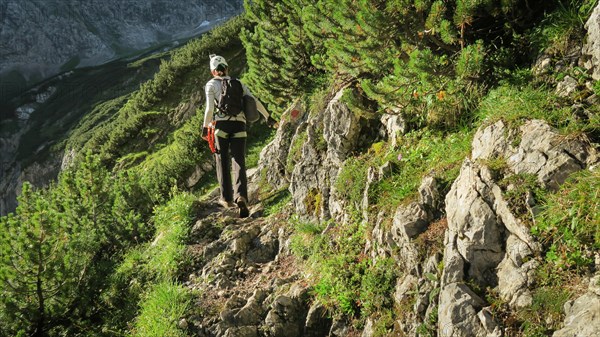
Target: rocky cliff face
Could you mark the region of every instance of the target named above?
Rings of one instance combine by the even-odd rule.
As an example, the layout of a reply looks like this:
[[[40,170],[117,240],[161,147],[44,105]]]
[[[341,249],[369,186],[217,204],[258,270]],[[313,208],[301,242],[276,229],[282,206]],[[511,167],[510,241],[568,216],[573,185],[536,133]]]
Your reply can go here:
[[[173,1],[158,0],[136,1],[78,1],[72,2],[27,0],[21,1],[9,0],[0,2],[0,76],[14,69],[27,78],[39,80],[58,73],[62,67],[88,66],[100,64],[125,55],[161,44],[193,36],[207,30],[214,24],[242,12],[242,1],[237,0],[213,1]]]

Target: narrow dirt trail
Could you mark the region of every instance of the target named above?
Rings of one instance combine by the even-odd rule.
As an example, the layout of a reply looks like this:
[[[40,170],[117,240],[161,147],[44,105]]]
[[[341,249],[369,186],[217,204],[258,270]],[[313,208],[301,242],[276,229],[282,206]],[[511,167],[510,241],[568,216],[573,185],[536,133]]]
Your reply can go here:
[[[295,257],[290,254],[288,244],[290,234],[288,224],[277,216],[263,217],[262,205],[251,197],[250,206],[250,217],[243,219],[238,218],[238,208],[224,208],[217,203],[217,193],[212,192],[206,200],[201,201],[200,210],[191,231],[187,249],[189,264],[185,269],[183,278],[185,285],[191,289],[194,296],[192,313],[179,323],[187,328],[189,334],[195,336],[287,336],[304,335],[305,323],[309,309],[306,301],[308,297],[308,289],[302,280]],[[249,185],[251,191],[256,189],[254,185]]]

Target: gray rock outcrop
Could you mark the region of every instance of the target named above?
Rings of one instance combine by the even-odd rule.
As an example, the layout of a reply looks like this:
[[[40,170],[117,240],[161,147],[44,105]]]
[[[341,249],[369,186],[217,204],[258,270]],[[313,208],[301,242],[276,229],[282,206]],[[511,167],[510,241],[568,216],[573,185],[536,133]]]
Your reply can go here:
[[[287,166],[290,147],[294,138],[300,133],[304,131],[304,128],[299,128],[300,125],[306,122],[307,116],[304,105],[298,99],[282,115],[279,127],[273,140],[261,151],[259,164],[257,170],[260,174],[262,180],[259,184],[268,184],[271,189],[277,190],[289,186],[290,172],[287,172]]]
[[[600,80],[600,3],[596,5],[596,6],[585,25],[585,29],[587,30],[587,38],[582,50],[584,65],[586,68],[591,70],[593,79]]]
[[[600,336],[600,275],[590,279],[588,290],[587,292],[575,300],[567,303],[565,306],[566,316],[564,323],[564,327],[553,334],[553,337],[571,337],[575,336],[596,337]]]
[[[501,121],[478,130],[472,143],[472,156],[464,160],[459,176],[454,182],[446,198],[446,211],[449,225],[445,240],[444,268],[440,298],[438,330],[442,333],[449,332],[453,336],[483,336],[498,335],[499,325],[491,319],[481,298],[466,286],[470,282],[480,289],[488,287],[497,289],[501,298],[514,308],[530,305],[532,300],[529,290],[537,263],[532,257],[541,249],[529,233],[529,228],[514,214],[494,173],[486,164],[489,160],[498,159],[506,161],[507,168],[504,176],[523,174],[536,175],[539,185],[551,189],[557,189],[571,173],[596,165],[598,161],[598,151],[584,139],[567,139],[541,121],[533,120],[525,123],[517,129],[511,129]]]
[[[365,142],[365,137],[373,137],[373,124],[379,126],[379,120],[369,120],[354,113],[341,100],[344,88],[336,94],[323,111],[317,112],[304,123],[297,127],[306,133],[306,140],[301,147],[301,160],[297,162],[292,171],[289,189],[292,195],[294,205],[296,212],[305,218],[310,219],[324,220],[332,217],[341,219],[344,215],[344,207],[336,202],[335,197],[331,197],[334,193],[334,184],[345,159]],[[295,137],[299,136],[297,131]]]

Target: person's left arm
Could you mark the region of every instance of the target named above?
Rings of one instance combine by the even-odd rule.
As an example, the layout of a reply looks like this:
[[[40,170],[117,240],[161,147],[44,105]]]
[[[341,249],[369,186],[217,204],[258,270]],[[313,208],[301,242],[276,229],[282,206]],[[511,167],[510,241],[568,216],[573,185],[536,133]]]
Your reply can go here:
[[[277,127],[277,121],[271,117],[269,113],[264,106],[251,92],[247,86],[242,83],[243,91],[244,91],[244,95],[248,95],[252,97],[255,100],[257,109],[264,117],[267,122],[268,125],[272,127]]]

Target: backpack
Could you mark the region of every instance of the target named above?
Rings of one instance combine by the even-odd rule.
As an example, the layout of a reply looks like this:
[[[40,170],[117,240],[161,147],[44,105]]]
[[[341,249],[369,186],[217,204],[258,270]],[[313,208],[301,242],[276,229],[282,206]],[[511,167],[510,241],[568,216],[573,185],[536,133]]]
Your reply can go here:
[[[220,96],[217,101],[216,107],[219,113],[226,116],[237,116],[243,109],[243,88],[241,82],[234,78],[229,79],[221,79],[222,87]]]

